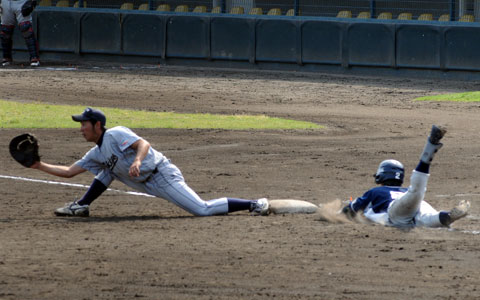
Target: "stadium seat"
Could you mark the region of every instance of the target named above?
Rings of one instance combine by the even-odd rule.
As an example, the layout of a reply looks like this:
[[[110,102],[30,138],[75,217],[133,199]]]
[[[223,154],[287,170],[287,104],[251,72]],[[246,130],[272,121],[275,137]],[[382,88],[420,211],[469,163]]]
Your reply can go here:
[[[196,6],[193,10],[192,12],[197,13],[206,13],[207,9],[207,7],[203,5],[198,5],[200,6]]]
[[[400,13],[397,18],[399,20],[412,20],[412,13]]]
[[[51,0],[42,0],[39,2],[39,6],[52,6],[52,4]]]
[[[433,15],[429,13],[426,13],[419,15],[418,20],[421,21],[432,21],[433,19]]]
[[[267,15],[281,15],[281,9],[279,8],[274,8],[270,9],[267,13]]]
[[[262,8],[254,7],[255,8],[251,8],[248,14],[251,15],[263,15],[263,11]]]
[[[382,20],[388,19],[392,19],[392,13],[388,12],[383,12],[379,14],[377,18],[378,19],[384,19]]]
[[[149,10],[149,6],[148,3],[144,3],[140,5],[139,4],[138,10]]]
[[[364,12],[360,12],[357,16],[358,19],[370,19],[371,17],[371,13],[366,11],[362,11]]]
[[[350,11],[342,11],[338,12],[338,13],[336,17],[339,18],[351,18],[352,16],[352,12]]]
[[[69,7],[69,1],[67,0],[59,0],[58,2],[57,0],[56,7]]]
[[[179,5],[175,8],[174,12],[182,12],[180,13],[188,12],[188,6],[186,5]]]
[[[438,21],[445,22],[446,22],[450,21],[450,15],[448,14],[442,14],[438,19]]]
[[[289,9],[286,13],[285,15],[288,16],[295,16],[295,10],[293,9]],[[297,16],[301,16],[301,11],[300,8],[297,12]]]
[[[244,14],[244,8],[242,7],[232,7],[230,11],[230,14]]]
[[[475,22],[475,19],[473,15],[466,14],[466,15],[461,16],[458,21],[461,22]]]
[[[79,1],[76,1],[73,6],[75,8],[79,8]],[[87,1],[85,0],[83,2],[83,7],[86,8],[87,6]]]
[[[133,3],[132,3],[126,2],[128,3],[123,3],[120,8],[122,10],[133,10],[134,8]]]
[[[215,6],[217,7],[213,7],[211,11],[211,13],[215,13],[217,14],[221,13],[221,7],[219,6]]]
[[[171,9],[169,4],[161,4],[157,7],[156,11],[168,12]]]

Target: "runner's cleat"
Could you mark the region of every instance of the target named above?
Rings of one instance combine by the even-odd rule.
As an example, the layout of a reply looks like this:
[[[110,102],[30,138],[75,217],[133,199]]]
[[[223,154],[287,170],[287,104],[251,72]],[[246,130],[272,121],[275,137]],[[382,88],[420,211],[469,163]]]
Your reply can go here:
[[[432,162],[433,158],[438,151],[443,145],[440,141],[446,133],[447,132],[446,128],[441,127],[434,125],[433,125],[429,136],[426,144],[425,145],[424,149],[420,158],[421,161],[427,164],[429,164]]]
[[[436,145],[440,144],[440,141],[446,133],[447,132],[446,128],[433,125],[431,131],[429,138],[429,142],[434,145]]]
[[[454,222],[466,216],[470,207],[470,202],[465,200],[461,200],[458,205],[453,208],[449,213],[449,225]]]

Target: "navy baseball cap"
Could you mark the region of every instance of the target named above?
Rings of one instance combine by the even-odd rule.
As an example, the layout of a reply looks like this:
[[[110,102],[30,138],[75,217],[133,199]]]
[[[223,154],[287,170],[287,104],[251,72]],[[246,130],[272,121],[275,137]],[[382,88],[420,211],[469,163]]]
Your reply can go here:
[[[106,118],[103,112],[99,110],[88,107],[87,107],[82,114],[78,115],[72,115],[72,119],[77,122],[94,120],[95,121],[100,121],[102,126],[106,126]]]

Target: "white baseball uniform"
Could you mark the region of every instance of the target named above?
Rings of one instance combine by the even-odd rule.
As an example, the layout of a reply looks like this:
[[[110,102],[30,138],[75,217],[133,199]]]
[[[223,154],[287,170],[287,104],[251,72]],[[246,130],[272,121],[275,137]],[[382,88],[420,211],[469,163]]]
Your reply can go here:
[[[365,217],[372,221],[380,224],[389,226],[408,227],[418,226],[431,227],[440,227],[444,226],[440,221],[439,212],[424,200],[429,174],[419,172],[414,170],[411,176],[409,188],[393,186],[382,186],[371,189],[362,196],[354,200],[350,205],[355,212],[363,210]]]
[[[129,174],[129,169],[136,156],[136,151],[129,147],[141,138],[128,128],[120,126],[105,130],[101,142],[86,153],[82,159],[78,160],[75,164],[95,174],[95,178],[108,187],[115,178],[128,186],[145,193],[165,199],[173,203],[194,215],[201,216],[224,214],[228,213],[228,202],[227,198],[221,198],[208,201],[202,200],[185,182],[180,170],[173,164],[161,153],[150,147],[147,155],[142,162],[140,169],[140,175],[132,178]]]

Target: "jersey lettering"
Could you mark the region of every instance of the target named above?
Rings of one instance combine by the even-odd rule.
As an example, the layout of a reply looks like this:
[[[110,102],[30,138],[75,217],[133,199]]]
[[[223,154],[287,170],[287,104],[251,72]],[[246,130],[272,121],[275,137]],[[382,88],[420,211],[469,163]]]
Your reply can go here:
[[[116,155],[112,154],[112,155],[107,161],[106,163],[105,161],[105,164],[109,169],[113,171],[114,168],[118,160],[118,157]]]

